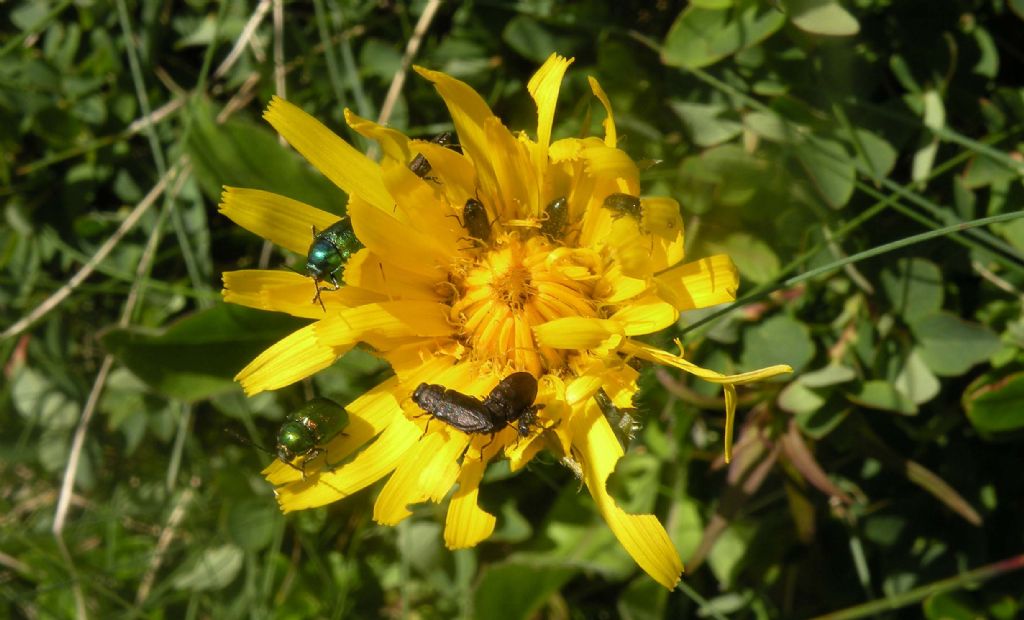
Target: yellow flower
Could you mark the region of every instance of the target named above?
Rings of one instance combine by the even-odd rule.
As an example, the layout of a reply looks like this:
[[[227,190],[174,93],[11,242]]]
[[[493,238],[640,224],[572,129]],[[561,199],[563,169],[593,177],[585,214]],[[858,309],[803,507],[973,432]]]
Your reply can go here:
[[[294,148],[349,195],[348,216],[363,245],[344,267],[344,287],[322,293],[324,308],[311,301],[310,279],[285,271],[240,271],[224,273],[225,301],[316,320],[257,356],[237,377],[248,395],[280,388],[322,370],[360,342],[391,364],[395,375],[347,405],[350,425],[326,446],[326,452],[300,468],[276,460],[265,471],[285,512],[325,505],[390,476],[375,502],[374,520],[392,526],[411,514],[407,506],[426,501],[439,502],[451,492],[444,533],[448,548],[472,547],[492,534],[496,519],[477,505],[478,487],[488,462],[503,453],[517,471],[542,449],[550,449],[580,475],[614,534],[643,570],[668,589],[677,585],[683,565],[664,528],[653,515],[628,515],[609,494],[605,483],[624,451],[595,399],[602,388],[616,406],[629,407],[637,387],[632,358],[673,366],[724,386],[728,438],[735,408],[735,385],[790,371],[783,365],[741,375],[723,376],[632,338],[671,326],[682,311],[734,300],[738,277],[729,257],[722,255],[684,263],[682,225],[678,204],[669,198],[645,198],[629,213],[602,206],[610,194],[640,195],[637,166],[617,145],[611,105],[595,79],[589,85],[607,112],[604,138],[550,139],[560,82],[571,61],[553,54],[527,85],[539,111],[536,138],[509,131],[471,87],[445,74],[417,68],[437,89],[449,109],[464,154],[437,144],[417,141],[345,111],[350,127],[379,143],[385,156],[378,165],[298,108],[275,97],[264,116]],[[414,389],[424,381],[483,398],[507,375],[525,370],[538,379],[540,411],[526,438],[510,426],[493,436],[464,433],[432,419],[410,400]],[[226,188],[220,210],[238,224],[298,254],[308,252],[311,226],[323,230],[339,218],[291,199],[258,190]],[[462,219],[468,199],[480,200],[486,210],[490,228],[471,239]],[[407,166],[416,154],[424,154],[432,170],[420,177]],[[547,206],[560,197],[567,201],[564,225]]]

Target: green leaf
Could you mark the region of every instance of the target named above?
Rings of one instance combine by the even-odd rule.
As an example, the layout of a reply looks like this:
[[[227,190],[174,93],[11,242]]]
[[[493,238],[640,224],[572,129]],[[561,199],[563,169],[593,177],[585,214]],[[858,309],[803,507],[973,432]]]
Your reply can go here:
[[[859,405],[869,408],[895,412],[906,415],[912,415],[917,413],[917,407],[909,398],[896,389],[894,385],[882,380],[865,381],[856,392],[847,393],[848,399]]]
[[[710,65],[739,51],[762,42],[785,24],[785,16],[774,8],[757,0],[737,0],[736,6],[717,10],[688,6],[678,17],[667,34],[662,50],[662,60],[666,65],[688,68],[698,68]]]
[[[925,316],[933,314],[941,310],[944,295],[942,274],[938,266],[925,258],[900,258],[894,265],[883,270],[881,277],[882,286],[895,311],[908,323]]]
[[[553,34],[538,21],[524,14],[518,14],[507,23],[502,34],[503,40],[513,49],[521,55],[526,58],[540,64],[553,52],[566,47],[561,45]]]
[[[976,386],[972,385],[964,394],[963,405],[970,423],[980,431],[987,433],[995,433],[1021,430],[1024,426],[1024,373],[1017,373],[995,381],[985,381]]]
[[[802,431],[808,436],[815,439],[820,439],[827,436],[841,424],[851,412],[851,407],[844,399],[836,398],[830,398],[826,403],[813,411],[796,413],[795,419]]]
[[[701,506],[697,501],[684,494],[677,498],[674,504],[670,521],[665,524],[679,553],[682,558],[691,557],[699,548],[703,535],[704,524],[701,514]]]
[[[743,116],[743,123],[746,128],[764,139],[781,143],[797,143],[802,140],[796,124],[788,121],[774,111],[769,110],[765,111],[751,111]]]
[[[780,392],[777,405],[785,411],[795,414],[809,414],[821,408],[827,400],[824,395],[798,380],[790,383]]]
[[[618,599],[617,609],[621,618],[628,620],[659,620],[666,617],[665,611],[666,603],[669,593],[665,588],[645,575],[641,575],[632,581],[621,594]]]
[[[977,61],[972,68],[973,73],[989,78],[995,78],[998,73],[999,67],[999,52],[991,34],[978,23],[974,22],[971,33],[974,37],[974,41],[980,53]]]
[[[999,227],[998,232],[1002,236],[1012,245],[1017,249],[1024,252],[1024,218],[1020,218],[1006,223]]]
[[[563,566],[507,562],[489,567],[484,573],[474,595],[474,617],[483,618],[506,618],[510,620],[531,618],[535,612],[575,574],[575,569]]]
[[[233,502],[228,513],[228,530],[233,540],[243,550],[253,552],[264,548],[270,544],[277,522],[281,517],[280,513],[272,503],[261,498],[251,497]]]
[[[897,152],[888,141],[875,133],[862,129],[854,129],[854,138],[859,148],[855,150],[862,165],[876,178],[883,178],[891,172],[896,162]]]
[[[924,616],[929,620],[976,620],[985,616],[977,606],[969,593],[961,591],[953,591],[934,594],[925,599],[922,605]]]
[[[911,325],[912,330],[920,345],[921,356],[930,369],[936,374],[942,376],[957,376],[964,373],[973,366],[986,360],[999,348],[999,337],[986,327],[978,324],[965,321],[952,314],[940,312],[917,319]]]
[[[930,176],[938,149],[939,141],[938,137],[928,132],[920,138],[918,149],[913,157],[912,170],[912,180],[923,183]],[[940,93],[934,89],[929,89],[918,95],[912,95],[909,99],[919,99],[925,126],[934,129],[942,129],[945,125],[945,107]],[[914,108],[912,100],[910,105]]]
[[[243,561],[243,551],[234,545],[228,544],[205,550],[189,568],[175,576],[172,581],[173,585],[176,589],[196,592],[222,589],[231,583],[240,571]]]
[[[723,589],[728,589],[739,574],[743,561],[756,534],[758,528],[756,524],[748,521],[738,520],[732,522],[722,533],[711,549],[707,558],[708,564]]]
[[[756,283],[763,283],[772,281],[778,274],[780,269],[780,262],[776,254],[767,243],[747,233],[739,232],[729,235],[724,241],[717,243],[708,243],[709,249],[716,253],[725,253],[730,255],[744,279]]]
[[[13,377],[11,395],[15,408],[24,419],[32,424],[38,424],[47,429],[57,431],[67,430],[74,427],[79,417],[80,405],[71,399],[52,382],[46,375],[28,366],[21,368]]]
[[[223,185],[259,189],[278,193],[334,213],[342,213],[345,202],[345,194],[313,168],[297,153],[279,144],[276,136],[269,128],[235,117],[223,124],[218,124],[208,103],[203,101],[194,106],[195,121],[186,147],[195,173],[205,194],[214,201],[219,200]]]
[[[359,73],[369,76],[374,76],[389,81],[395,74],[401,70],[402,55],[390,42],[386,42],[376,38],[369,38],[360,49]]]
[[[1020,166],[1013,167],[1009,166],[1003,161],[983,155],[979,155],[971,160],[962,179],[965,187],[969,189],[977,189],[1000,183],[1010,182],[1024,176],[1024,169]]]
[[[799,161],[806,171],[814,186],[827,204],[833,208],[840,208],[848,202],[854,189],[855,174],[855,166],[848,153],[841,143],[835,140],[819,137],[812,141],[796,145],[794,151]]]
[[[735,2],[735,0],[691,0],[690,5],[705,9],[724,9],[732,6]]]
[[[699,156],[685,158],[679,170],[677,185],[680,202],[689,213],[703,214],[714,206],[738,207],[749,203],[770,180],[771,174],[767,163],[752,156],[737,145],[730,143],[708,149]]]
[[[829,36],[850,36],[859,33],[859,22],[838,3],[833,0],[783,0],[782,4],[794,25],[808,33]]]
[[[1008,0],[1008,6],[1016,16],[1024,21],[1024,0]]]
[[[290,316],[259,311],[228,304],[224,304],[194,314],[176,323],[163,333],[156,335],[151,332],[132,328],[114,329],[102,335],[101,342],[119,361],[156,390],[168,396],[192,402],[226,391],[237,389],[232,380],[235,374],[267,347],[305,323]]]
[[[917,405],[923,404],[936,396],[941,388],[940,382],[927,366],[918,350],[914,349],[907,358],[903,366],[893,384],[896,389]]]
[[[689,133],[694,143],[702,147],[710,147],[730,140],[741,133],[743,127],[738,121],[720,117],[729,114],[730,109],[726,106],[721,104],[704,104],[673,100],[669,102],[669,107],[677,114]]]
[[[856,372],[851,368],[838,363],[829,363],[831,364],[817,370],[804,373],[798,377],[798,381],[804,385],[814,388],[820,388],[832,386],[851,381],[856,378]]]
[[[746,330],[743,342],[743,350],[740,361],[741,368],[749,370],[783,363],[791,365],[795,372],[799,372],[813,357],[815,348],[807,326],[787,315],[780,314],[772,317]]]

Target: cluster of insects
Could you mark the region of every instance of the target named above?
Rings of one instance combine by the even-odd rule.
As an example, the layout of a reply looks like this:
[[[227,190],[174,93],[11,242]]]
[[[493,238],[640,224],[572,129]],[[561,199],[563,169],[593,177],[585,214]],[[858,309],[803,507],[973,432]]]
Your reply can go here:
[[[435,419],[465,433],[494,435],[508,427],[515,428],[520,437],[526,437],[536,424],[536,414],[544,405],[534,404],[538,389],[537,379],[528,372],[515,372],[502,379],[490,393],[482,399],[434,384],[421,383],[410,397],[431,419],[424,430],[425,434],[431,421]],[[344,431],[349,416],[342,406],[326,398],[314,398],[288,414],[278,433],[275,454],[281,461],[299,470],[306,477],[305,464],[326,452],[326,444]],[[314,302],[327,312],[320,293],[340,289],[342,270],[354,254],[365,247],[356,235],[349,218],[345,217],[320,232],[313,226],[313,238],[306,257],[305,274],[313,280],[315,288]],[[491,243],[492,222],[483,203],[470,197],[457,218],[474,244],[485,247]],[[569,220],[569,203],[565,196],[553,200],[545,207],[539,222],[539,233],[553,241],[563,239]],[[625,216],[641,220],[641,204],[638,197],[614,192],[604,199],[603,204],[616,219]],[[424,155],[418,153],[407,166],[419,178],[439,183],[437,178],[430,176],[433,167]],[[609,418],[631,420],[632,410],[617,410],[603,391],[596,397],[602,409]],[[456,149],[451,131],[434,137],[432,143]],[[302,467],[293,464],[297,457],[302,457]]]
[[[307,254],[305,274],[313,280],[315,288],[313,302],[318,303],[326,311],[320,293],[335,291],[341,287],[340,276],[349,259],[364,246],[355,233],[349,218],[345,217],[323,230],[312,229],[313,238]],[[486,208],[477,198],[469,198],[464,205],[460,217],[454,215],[474,243],[486,247],[491,242],[491,230],[493,222],[489,219]],[[565,196],[554,199],[546,206],[540,221],[539,233],[553,240],[561,239],[564,235],[569,217],[569,203]],[[641,217],[641,204],[638,197],[620,193],[612,193],[604,199],[603,206],[611,211],[615,218],[629,216],[639,221]],[[417,177],[438,182],[436,178],[429,176],[433,168],[429,161],[423,154],[417,154],[407,166]],[[454,148],[452,132],[444,132],[432,139],[433,144]]]
[[[536,419],[536,412],[544,406],[534,403],[538,389],[537,379],[527,372],[517,372],[506,376],[483,400],[436,384],[421,383],[412,394],[412,400],[428,415],[468,434],[490,434],[493,442],[493,436],[507,427],[515,427],[521,438],[527,436]],[[430,428],[428,420],[424,433]]]

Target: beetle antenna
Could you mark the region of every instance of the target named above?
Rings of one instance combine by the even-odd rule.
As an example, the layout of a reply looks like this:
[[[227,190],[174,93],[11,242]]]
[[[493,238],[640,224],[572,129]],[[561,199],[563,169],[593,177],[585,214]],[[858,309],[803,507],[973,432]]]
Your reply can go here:
[[[262,445],[258,444],[251,439],[240,434],[236,429],[229,427],[224,427],[224,431],[233,437],[235,440],[244,445],[256,448],[261,451],[276,458],[278,458],[276,454]]]

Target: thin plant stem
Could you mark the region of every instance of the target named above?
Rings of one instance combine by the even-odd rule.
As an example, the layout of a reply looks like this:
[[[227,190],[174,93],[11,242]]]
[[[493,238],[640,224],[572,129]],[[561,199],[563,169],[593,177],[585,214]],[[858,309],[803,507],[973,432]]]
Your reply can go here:
[[[218,79],[229,71],[234,65],[240,57],[245,48],[250,42],[257,29],[260,25],[271,7],[271,0],[261,0],[254,10],[247,21],[235,43],[229,53],[213,73],[213,78]]]
[[[789,288],[803,282],[845,266],[915,244],[956,232],[987,225],[1009,221],[1024,217],[1024,211],[982,218],[949,226],[907,237],[851,255],[784,280],[768,290],[755,291],[721,309],[682,329],[683,333],[691,332],[727,313],[763,298],[773,290]]]
[[[1024,553],[1013,557],[968,571],[956,576],[941,580],[901,593],[817,617],[813,620],[851,620],[875,615],[914,604],[930,596],[944,592],[965,588],[1000,576],[1024,568]]]

